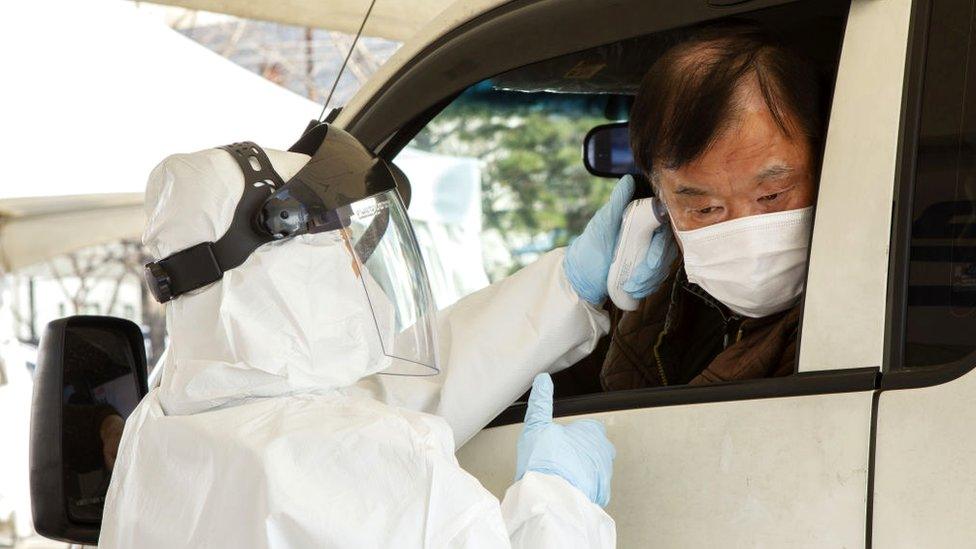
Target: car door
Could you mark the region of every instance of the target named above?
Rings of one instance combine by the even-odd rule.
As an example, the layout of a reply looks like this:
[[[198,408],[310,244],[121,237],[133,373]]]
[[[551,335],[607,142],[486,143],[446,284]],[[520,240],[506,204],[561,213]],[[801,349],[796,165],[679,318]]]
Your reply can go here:
[[[616,519],[621,546],[761,546],[858,547],[870,542],[868,506],[873,402],[885,348],[884,325],[892,189],[895,173],[907,38],[911,19],[911,2],[852,2],[837,77],[819,193],[803,319],[798,373],[790,377],[702,387],[681,387],[631,391],[566,399],[556,403],[557,414],[566,419],[590,417],[604,421],[618,450],[609,513]],[[458,452],[461,464],[500,497],[514,474],[514,451],[524,407],[514,407]]]
[[[976,140],[976,82],[972,81],[976,63],[976,9],[970,0],[930,0],[917,2],[910,58],[895,223],[892,239],[890,327],[890,355],[886,363],[878,404],[872,499],[873,537],[878,547],[970,547],[976,539],[976,526],[972,519],[976,510],[976,413],[976,292]]]
[[[436,117],[483,80],[575,51],[731,15],[760,18],[771,25],[809,25],[780,29],[798,38],[817,35],[817,20],[842,3],[841,49],[817,206],[797,370],[794,376],[700,387],[677,387],[575,396],[556,400],[556,414],[565,420],[591,416],[604,421],[618,450],[610,513],[617,520],[620,546],[864,546],[870,537],[868,505],[873,412],[880,368],[885,356],[885,329],[891,201],[895,181],[906,48],[912,13],[910,0],[856,0],[848,2],[747,2],[720,8],[717,2],[626,2],[600,7],[585,2],[516,2],[488,11],[413,53],[416,57],[389,68],[388,83],[361,97],[337,121],[384,155],[405,166],[400,150],[445,156],[425,149],[418,140]],[[525,404],[516,403],[458,452],[460,462],[500,498],[513,478],[515,445]],[[546,241],[501,245],[511,256],[527,258],[571,237],[551,230]],[[437,178],[406,169],[415,188],[451,186],[459,179],[441,174]],[[451,161],[492,169],[492,151],[473,152]],[[425,259],[448,265],[453,258],[431,245]],[[599,69],[585,63],[561,74],[585,74]],[[485,279],[497,276],[495,265],[485,264]],[[533,184],[532,178],[507,171],[511,178]],[[498,205],[479,197],[484,209]],[[492,238],[483,238],[479,245],[489,248]],[[466,292],[456,289],[446,302]],[[483,194],[495,190],[481,182]],[[604,104],[609,119],[615,107]],[[566,28],[580,29],[568,36]]]
[[[850,8],[836,83],[818,199],[803,320],[798,373],[790,377],[702,387],[684,387],[631,391],[564,400],[556,404],[557,413],[567,419],[590,417],[604,421],[618,450],[609,514],[616,519],[621,546],[762,546],[859,547],[870,543],[869,490],[873,408],[879,372],[885,353],[885,319],[892,189],[895,177],[906,47],[912,12],[910,2],[854,2]],[[522,408],[514,408],[459,451],[460,463],[500,496],[514,473],[514,451]]]

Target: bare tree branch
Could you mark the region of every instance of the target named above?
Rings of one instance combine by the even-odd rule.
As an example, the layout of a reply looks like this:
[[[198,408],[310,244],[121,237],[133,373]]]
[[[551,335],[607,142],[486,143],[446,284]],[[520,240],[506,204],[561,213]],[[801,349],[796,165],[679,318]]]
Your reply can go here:
[[[64,278],[58,270],[53,262],[47,261],[48,270],[61,289],[64,296],[70,303],[72,307],[72,313],[77,315],[78,309],[77,302],[75,301],[76,295],[71,292],[67,287]]]
[[[244,33],[247,23],[247,19],[239,19],[234,31],[228,39],[223,48],[219,53],[225,57],[230,57],[235,52],[240,41]]]
[[[328,34],[336,49],[344,55],[352,46],[352,41],[354,37],[335,32],[329,31]],[[369,75],[361,66],[359,62],[354,59],[355,55],[350,57],[347,67],[354,75],[360,83],[364,82],[368,79]]]

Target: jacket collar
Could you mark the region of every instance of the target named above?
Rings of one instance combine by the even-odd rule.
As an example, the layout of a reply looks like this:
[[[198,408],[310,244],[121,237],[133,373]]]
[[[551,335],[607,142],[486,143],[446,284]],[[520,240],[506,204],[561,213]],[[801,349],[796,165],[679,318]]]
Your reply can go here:
[[[675,276],[666,317],[665,330],[674,322],[679,319],[679,312],[683,308],[678,304],[681,298],[679,294],[690,294],[691,298],[712,308],[719,312],[725,323],[738,322],[742,331],[747,331],[773,323],[781,318],[794,307],[763,317],[757,318],[745,317],[734,312],[695,283],[688,281],[684,268],[682,258],[680,254],[675,268]]]

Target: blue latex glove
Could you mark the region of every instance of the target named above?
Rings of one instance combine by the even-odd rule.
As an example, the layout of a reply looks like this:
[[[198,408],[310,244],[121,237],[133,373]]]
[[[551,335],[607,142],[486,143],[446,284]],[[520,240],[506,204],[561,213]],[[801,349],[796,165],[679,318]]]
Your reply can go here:
[[[578,295],[591,304],[598,305],[607,297],[607,280],[620,229],[624,209],[630,201],[634,192],[635,182],[632,176],[626,175],[619,180],[612,192],[609,202],[600,208],[587,225],[583,232],[568,248],[563,265],[567,278]]]
[[[553,383],[549,374],[540,374],[534,380],[525,417],[525,425],[517,444],[516,482],[529,471],[559,476],[584,493],[591,501],[604,508],[609,502],[613,460],[615,456],[615,447],[607,438],[604,424],[595,420],[579,420],[564,426],[553,422]]]
[[[665,280],[670,272],[669,268],[676,259],[678,251],[670,223],[665,223],[654,231],[652,239],[644,261],[635,266],[631,278],[622,285],[622,289],[634,298],[639,300],[649,295],[658,289]]]

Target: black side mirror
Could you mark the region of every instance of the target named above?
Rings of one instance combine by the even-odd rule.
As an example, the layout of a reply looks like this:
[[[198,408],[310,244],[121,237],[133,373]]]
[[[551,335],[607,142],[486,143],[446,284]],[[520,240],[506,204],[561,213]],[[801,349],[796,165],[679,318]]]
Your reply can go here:
[[[43,536],[71,543],[95,545],[99,536],[104,502],[125,420],[148,391],[146,357],[142,330],[133,322],[119,318],[99,316],[73,316],[50,322],[40,341],[38,360],[35,372],[31,419],[30,462],[30,487],[34,528]]]
[[[596,126],[587,133],[584,139],[583,154],[584,164],[588,172],[596,176],[618,178],[628,174],[638,175],[639,171],[634,162],[629,140],[629,125],[625,122]]]

